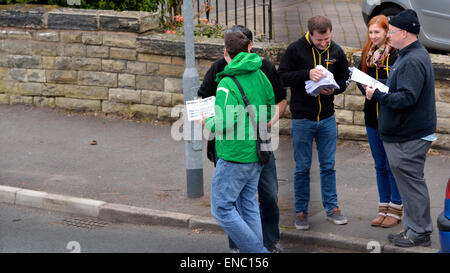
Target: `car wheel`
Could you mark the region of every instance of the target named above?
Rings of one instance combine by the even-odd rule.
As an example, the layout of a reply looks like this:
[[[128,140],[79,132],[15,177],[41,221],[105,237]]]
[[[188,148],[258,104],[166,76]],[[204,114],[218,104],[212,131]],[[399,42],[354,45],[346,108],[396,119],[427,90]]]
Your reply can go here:
[[[394,6],[390,6],[390,7],[383,8],[379,13],[385,15],[389,19],[397,14],[403,10],[403,9]]]

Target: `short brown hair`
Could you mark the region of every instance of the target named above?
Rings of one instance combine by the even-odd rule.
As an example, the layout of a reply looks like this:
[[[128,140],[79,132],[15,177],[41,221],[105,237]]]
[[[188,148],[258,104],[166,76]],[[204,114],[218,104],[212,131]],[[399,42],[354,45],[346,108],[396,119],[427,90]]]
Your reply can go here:
[[[241,32],[228,32],[228,30],[225,34],[225,47],[229,55],[232,59],[238,54],[241,52],[248,52],[248,46],[250,42],[250,40]]]
[[[313,35],[313,32],[316,30],[319,34],[323,34],[327,32],[328,28],[331,32],[332,30],[332,25],[331,20],[324,16],[316,16],[309,19],[307,24],[310,35]]]

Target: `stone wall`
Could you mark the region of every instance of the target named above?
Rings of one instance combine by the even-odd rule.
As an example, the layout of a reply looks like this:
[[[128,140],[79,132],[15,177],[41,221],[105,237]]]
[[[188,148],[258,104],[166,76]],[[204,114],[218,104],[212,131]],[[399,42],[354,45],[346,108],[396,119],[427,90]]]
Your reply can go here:
[[[175,121],[179,117],[171,117],[171,111],[174,106],[183,104],[182,78],[184,71],[184,42],[182,36],[142,33],[156,27],[156,20],[151,20],[147,13],[105,13],[101,11],[80,11],[68,9],[32,13],[19,15],[10,11],[0,11],[0,104],[27,104],[39,107],[47,107],[77,111],[93,111],[124,116],[130,118],[154,119],[171,122]],[[363,109],[364,98],[353,82],[344,94],[335,97],[338,134],[340,139],[366,140]],[[438,141],[433,143],[433,147],[450,150],[450,56],[433,55],[432,59],[435,67],[436,77],[436,91],[438,118]],[[213,61],[223,55],[223,40],[203,39],[196,39],[196,65],[201,80]],[[256,43],[254,48],[257,53],[278,64],[287,45],[281,44]],[[280,122],[280,133],[290,134],[290,114],[289,107]],[[359,56],[356,49],[344,48],[352,64],[358,62]],[[77,26],[70,23],[76,21],[83,22]]]

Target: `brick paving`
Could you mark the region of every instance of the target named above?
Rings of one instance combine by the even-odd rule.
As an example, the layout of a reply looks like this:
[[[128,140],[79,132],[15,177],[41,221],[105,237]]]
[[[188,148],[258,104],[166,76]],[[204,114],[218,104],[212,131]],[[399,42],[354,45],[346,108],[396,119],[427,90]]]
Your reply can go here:
[[[332,21],[333,27],[333,40],[341,45],[359,48],[361,48],[365,40],[367,29],[361,13],[361,0],[279,0],[273,2],[273,41],[291,43],[307,32],[307,22],[310,17],[318,15],[323,15],[328,17]]]
[[[273,41],[280,42],[290,43],[296,40],[307,32],[307,21],[311,16],[322,15],[327,16],[333,22],[333,40],[339,44],[345,46],[361,48],[365,41],[367,29],[361,13],[361,0],[272,0],[273,20]],[[263,1],[256,0],[256,19],[257,23],[256,34],[257,38],[262,31],[263,19]],[[251,30],[255,29],[253,23],[253,1],[246,0],[246,9],[247,25]],[[235,24],[234,1],[228,0],[228,13],[227,17],[229,26]],[[244,25],[244,0],[237,0],[238,11],[237,22]],[[224,0],[219,1],[219,24],[225,24]],[[216,14],[214,8],[211,12],[211,21],[216,21]],[[268,33],[268,21],[266,21],[266,33]],[[213,6],[216,1],[209,1]],[[268,6],[269,0],[264,2]]]

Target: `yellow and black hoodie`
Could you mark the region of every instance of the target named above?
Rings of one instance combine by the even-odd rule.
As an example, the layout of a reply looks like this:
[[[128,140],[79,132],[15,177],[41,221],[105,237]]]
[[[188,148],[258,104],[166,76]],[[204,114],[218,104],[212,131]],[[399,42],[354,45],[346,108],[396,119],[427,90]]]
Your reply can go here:
[[[285,86],[291,86],[291,91],[290,110],[292,114],[292,119],[299,119],[306,118],[313,121],[319,121],[334,115],[334,96],[345,91],[346,87],[346,82],[349,75],[347,58],[344,52],[339,45],[331,41],[326,49],[322,51],[315,47],[309,37],[309,32],[302,37],[288,46],[279,66],[278,71]],[[325,67],[333,74],[336,81],[340,88],[335,90],[334,94],[330,95],[319,95],[317,98],[307,94],[305,90],[305,81],[309,80],[309,71],[319,64]]]

